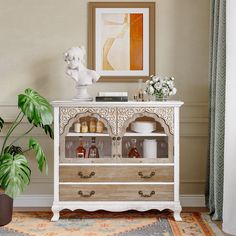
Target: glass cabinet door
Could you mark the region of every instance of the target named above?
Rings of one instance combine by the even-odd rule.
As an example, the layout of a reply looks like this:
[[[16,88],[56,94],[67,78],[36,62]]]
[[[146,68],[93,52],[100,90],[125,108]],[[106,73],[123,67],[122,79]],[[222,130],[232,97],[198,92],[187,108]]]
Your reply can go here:
[[[126,124],[127,128],[123,134],[122,141],[122,145],[121,154],[125,161],[132,162],[151,162],[169,163],[173,162],[173,136],[174,135],[170,134],[168,126],[161,120],[158,117],[156,118],[145,116],[140,115],[140,117]]]
[[[61,162],[89,162],[101,162],[107,158],[111,158],[113,154],[113,149],[114,143],[112,146],[112,138],[110,137],[108,124],[98,118],[99,117],[89,116],[81,116],[78,118],[74,118],[74,120],[69,122],[63,134],[60,138],[60,158]]]
[[[136,119],[129,120],[125,121],[123,132],[118,135],[112,134],[109,124],[104,120],[92,114],[85,116],[80,116],[69,121],[64,132],[60,137],[60,161],[64,163],[76,162],[81,163],[146,163],[173,163],[173,135],[170,133],[169,128],[163,120],[154,115],[150,116],[145,116],[141,114],[136,114]]]

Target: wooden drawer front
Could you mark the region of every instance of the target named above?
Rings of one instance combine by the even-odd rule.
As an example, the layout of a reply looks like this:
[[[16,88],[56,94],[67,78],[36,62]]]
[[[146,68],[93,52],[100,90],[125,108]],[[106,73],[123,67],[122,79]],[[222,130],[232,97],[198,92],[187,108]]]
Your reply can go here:
[[[174,175],[173,166],[114,166],[60,166],[60,182],[174,182]]]
[[[168,184],[170,185],[155,185],[151,184],[145,185],[140,184],[135,185],[127,184],[118,185],[114,184],[104,184],[99,185],[93,184],[88,185],[70,184],[60,184],[59,189],[60,187],[60,195],[59,197],[60,201],[97,201],[101,200],[108,201],[127,201],[131,200],[138,201],[174,201],[174,185]]]

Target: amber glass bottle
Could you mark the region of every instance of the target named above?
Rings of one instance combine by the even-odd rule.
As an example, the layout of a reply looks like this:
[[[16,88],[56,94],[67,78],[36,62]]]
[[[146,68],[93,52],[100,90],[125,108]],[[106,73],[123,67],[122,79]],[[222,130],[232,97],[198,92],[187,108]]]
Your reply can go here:
[[[99,158],[99,152],[97,147],[96,146],[96,138],[94,137],[92,137],[92,142],[90,147],[89,150],[88,154],[88,158]]]
[[[131,139],[131,147],[129,152],[128,155],[129,158],[140,158],[140,155],[137,149],[136,144],[136,139]]]
[[[86,150],[83,146],[83,140],[81,136],[79,139],[79,145],[76,150],[77,157],[80,158],[85,158],[86,156]]]

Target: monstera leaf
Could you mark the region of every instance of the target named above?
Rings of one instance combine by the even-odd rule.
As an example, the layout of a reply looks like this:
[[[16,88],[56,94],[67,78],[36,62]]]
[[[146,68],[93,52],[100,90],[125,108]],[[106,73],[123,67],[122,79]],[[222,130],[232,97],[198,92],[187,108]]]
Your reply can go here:
[[[14,156],[17,154],[22,154],[22,148],[18,146],[10,145],[12,146],[8,146],[4,149],[4,153],[8,153],[13,155]]]
[[[45,135],[50,135],[48,136],[52,139],[54,139],[54,133],[50,125],[42,125],[42,129],[43,128],[45,133],[47,134]]]
[[[0,117],[0,132],[2,129],[4,124],[4,120]]]
[[[4,189],[5,193],[6,194],[13,198],[22,193],[28,184],[29,184],[30,180],[31,171],[30,171],[27,159],[23,155],[19,154],[18,154],[14,156],[12,154],[6,153],[5,155],[4,153],[0,166],[0,186]]]
[[[32,148],[35,152],[36,158],[38,165],[39,170],[42,172],[45,166],[45,171],[47,175],[48,171],[48,169],[47,160],[45,155],[41,147],[37,141],[35,139],[31,138],[30,137],[29,144],[29,148]]]
[[[52,108],[48,101],[32,89],[28,88],[29,89],[26,89],[24,94],[22,94],[18,95],[18,106],[26,116],[27,117],[29,122],[35,125],[35,126],[48,125],[52,124],[53,118],[52,112]]]

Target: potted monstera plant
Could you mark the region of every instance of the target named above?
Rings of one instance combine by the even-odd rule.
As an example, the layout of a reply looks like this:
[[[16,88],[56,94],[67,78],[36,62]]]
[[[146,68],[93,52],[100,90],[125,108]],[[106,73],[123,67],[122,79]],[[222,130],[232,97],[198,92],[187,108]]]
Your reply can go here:
[[[31,171],[27,156],[28,152],[33,152],[37,161],[38,168],[41,172],[45,171],[47,175],[48,170],[47,159],[39,143],[33,138],[29,138],[27,148],[20,147],[18,143],[23,137],[31,132],[36,127],[43,129],[48,136],[53,139],[53,132],[51,126],[53,119],[52,108],[47,100],[32,89],[28,88],[23,93],[18,95],[18,102],[19,114],[17,115],[15,120],[7,130],[0,148],[0,226],[7,224],[12,220],[13,199],[18,195],[21,194],[30,182]],[[24,118],[27,118],[31,125],[29,129],[24,132],[20,135],[16,137],[12,135]],[[4,127],[4,121],[0,116],[0,133]]]

